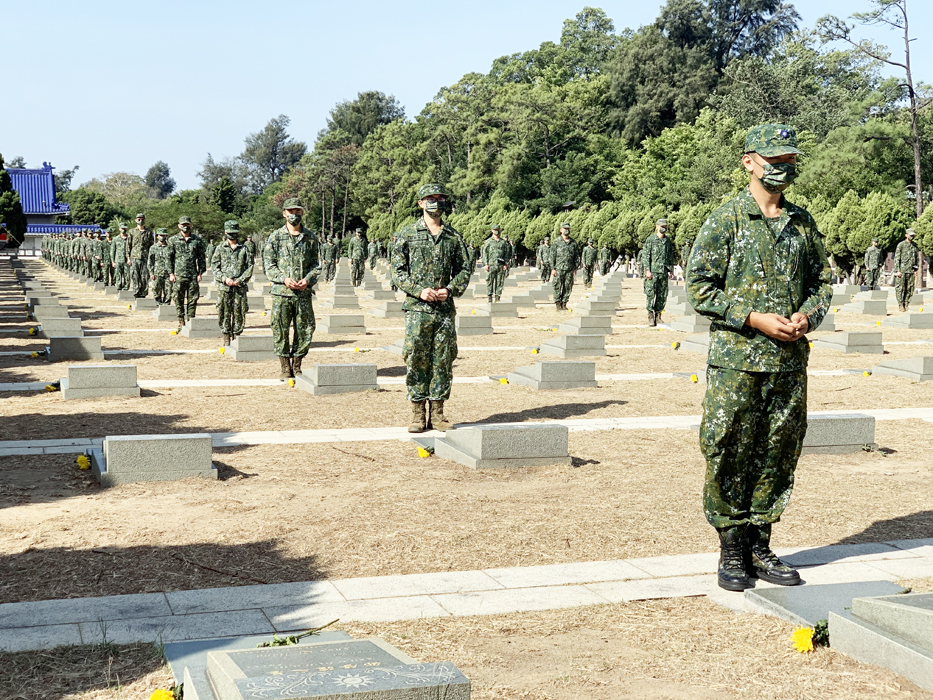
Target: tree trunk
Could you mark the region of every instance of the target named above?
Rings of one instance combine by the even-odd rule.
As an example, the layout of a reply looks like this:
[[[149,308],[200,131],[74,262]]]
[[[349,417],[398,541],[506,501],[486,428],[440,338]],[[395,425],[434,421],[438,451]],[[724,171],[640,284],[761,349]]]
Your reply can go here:
[[[921,164],[921,142],[918,127],[918,102],[912,78],[910,52],[909,24],[906,8],[906,0],[904,0],[903,10],[904,24],[905,55],[906,77],[910,100],[911,126],[911,137],[914,159],[914,171],[916,203],[916,216],[919,220],[924,210]]]

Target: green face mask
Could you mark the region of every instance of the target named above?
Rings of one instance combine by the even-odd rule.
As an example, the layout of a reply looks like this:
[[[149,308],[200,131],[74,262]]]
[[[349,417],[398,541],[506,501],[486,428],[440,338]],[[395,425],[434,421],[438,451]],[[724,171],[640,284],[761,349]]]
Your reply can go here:
[[[287,222],[293,226],[297,226],[301,223],[302,217],[298,214],[287,214]]]
[[[444,214],[446,202],[435,200],[428,200],[425,204],[425,212],[429,214],[433,218],[439,218]]]
[[[762,163],[763,173],[759,180],[766,191],[773,193],[783,192],[797,179],[799,172],[796,164],[792,163],[778,163],[774,164],[766,163]]]

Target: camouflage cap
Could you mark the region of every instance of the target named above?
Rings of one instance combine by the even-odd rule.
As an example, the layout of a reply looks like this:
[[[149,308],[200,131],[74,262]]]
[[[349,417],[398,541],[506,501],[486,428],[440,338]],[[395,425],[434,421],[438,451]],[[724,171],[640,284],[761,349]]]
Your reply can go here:
[[[118,225],[121,230],[125,230],[128,229],[128,225],[126,223],[122,222]]]
[[[661,218],[657,220],[656,225],[659,226],[663,226],[667,227],[669,224],[667,219],[665,218]]]
[[[180,225],[185,224],[191,224],[191,220],[190,217],[186,216],[181,216],[178,221],[179,226]]]
[[[594,239],[590,238],[588,238],[587,241],[588,244],[592,244],[595,243]]]
[[[239,226],[238,221],[234,220],[228,220],[224,222],[224,233],[239,233]]]
[[[354,232],[360,234],[364,233],[363,232],[363,229],[359,227],[357,227]]]
[[[914,237],[916,233],[913,228],[909,228],[907,229],[906,230],[905,235],[909,237]]]
[[[772,123],[755,127],[748,132],[745,141],[745,153],[755,152],[764,157],[768,158],[791,154],[803,153],[797,149],[797,138],[796,131],[790,126]]]
[[[421,200],[432,195],[445,196],[449,196],[448,194],[440,184],[430,183],[431,184],[426,184],[420,187],[418,191],[418,199]]]
[[[560,224],[560,228],[561,230],[565,229],[570,230],[571,226],[569,222],[564,222]]]
[[[501,226],[498,224],[496,224],[492,226],[490,230],[493,231],[497,232],[501,231]]]
[[[142,213],[137,213],[135,219],[145,218],[145,215]]]
[[[305,211],[298,198],[287,198],[283,203],[282,207],[283,211],[290,209],[299,209],[303,212]]]
[[[167,236],[167,229],[165,228],[157,228],[156,231],[156,235],[162,237]]]

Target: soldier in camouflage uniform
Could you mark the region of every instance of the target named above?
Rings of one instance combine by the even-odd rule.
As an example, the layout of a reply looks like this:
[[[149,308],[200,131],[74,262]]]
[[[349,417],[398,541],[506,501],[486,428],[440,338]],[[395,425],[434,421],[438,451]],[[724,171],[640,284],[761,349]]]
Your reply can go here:
[[[101,258],[102,280],[106,286],[111,287],[114,285],[114,270],[112,264],[112,240],[110,231],[103,228],[101,243]]]
[[[553,283],[555,305],[558,310],[567,310],[567,303],[572,291],[576,271],[579,267],[581,255],[579,245],[570,238],[570,223],[562,223],[560,227],[560,235],[551,246],[550,266]]]
[[[482,247],[482,257],[484,269],[487,273],[487,294],[489,303],[499,302],[503,287],[505,277],[508,267],[510,253],[511,249],[507,241],[500,239],[501,228],[498,224],[491,227],[491,234]]]
[[[273,284],[272,291],[273,299],[271,324],[276,355],[280,358],[281,371],[279,379],[284,380],[301,373],[303,359],[309,350],[316,324],[312,304],[312,290],[320,274],[319,243],[316,235],[301,224],[304,209],[297,198],[289,198],[283,202],[283,215],[287,223],[270,234],[264,253],[264,263],[265,273]],[[290,343],[289,336],[294,326],[294,341]]]
[[[871,291],[878,288],[880,274],[884,258],[884,254],[878,246],[878,239],[873,237],[871,246],[866,250],[864,258],[865,274],[865,283]]]
[[[807,428],[807,366],[809,347],[805,333],[821,324],[831,300],[830,269],[817,224],[807,211],[786,201],[781,193],[796,179],[797,134],[788,126],[771,124],[751,129],[746,138],[743,165],[750,174],[750,187],[712,213],[696,238],[686,272],[688,299],[694,309],[711,320],[706,389],[699,443],[707,465],[703,502],[706,519],[718,531],[721,545],[718,584],[727,591],[750,588],[749,575],[780,585],[798,585],[799,574],[775,555],[770,547],[771,526],[778,521],[790,498],[795,470]]]
[[[379,243],[374,240],[369,242],[368,249],[368,256],[371,270],[374,270],[376,262],[380,254]]]
[[[320,244],[320,256],[322,267],[321,275],[326,282],[328,282],[333,278],[330,274],[330,263],[334,245],[332,240],[329,236]]]
[[[148,293],[148,275],[146,269],[149,249],[154,242],[152,232],[145,227],[145,216],[140,212],[136,217],[137,227],[129,234],[128,255],[130,262],[130,270],[131,282],[134,296],[138,298],[145,298]]]
[[[540,272],[540,280],[542,283],[550,281],[551,273],[550,261],[551,253],[549,241],[549,237],[546,236],[539,245],[536,251],[536,262]]]
[[[661,316],[666,304],[668,289],[668,281],[673,270],[674,260],[674,251],[672,241],[667,237],[668,225],[667,219],[662,218],[657,221],[655,233],[646,240],[644,247],[645,281],[646,303],[649,325],[656,326],[661,320]]]
[[[167,229],[159,227],[156,231],[156,243],[150,248],[148,256],[148,265],[149,277],[152,284],[153,298],[159,306],[168,304],[171,298],[172,284],[168,281],[171,270],[169,258],[169,248],[167,244]]]
[[[412,421],[408,428],[409,432],[418,433],[431,427],[444,431],[452,427],[444,413],[444,402],[449,398],[452,380],[452,367],[457,355],[454,297],[460,297],[466,289],[471,273],[465,247],[459,234],[441,220],[448,207],[448,196],[439,184],[426,184],[418,190],[418,204],[423,212],[423,217],[399,230],[392,260],[393,283],[407,295],[402,308],[406,312],[405,335],[403,353],[407,367],[406,379],[407,396],[413,407]],[[426,416],[426,404],[430,401],[430,416]]]
[[[593,282],[593,275],[597,260],[598,252],[595,246],[595,242],[592,238],[588,238],[587,244],[583,249],[581,255],[581,262],[584,272],[584,286],[591,289]]]
[[[605,242],[600,249],[598,255],[598,261],[600,274],[603,278],[609,273],[609,269],[612,262],[611,252]]]
[[[915,274],[920,264],[920,253],[918,247],[913,242],[915,235],[914,229],[907,229],[904,240],[899,243],[895,251],[894,260],[894,282],[896,295],[900,311],[907,312],[910,301],[914,294],[915,288]]]
[[[231,340],[243,333],[247,308],[247,298],[248,282],[253,273],[254,260],[246,246],[236,243],[239,232],[238,221],[229,220],[224,223],[224,242],[216,246],[211,265],[215,275],[215,282],[219,292],[217,302],[218,321],[222,332],[224,345],[230,345]]]
[[[213,256],[215,251],[218,246],[210,239],[205,239],[205,258],[207,269],[210,270],[212,269],[212,264]]]
[[[362,229],[356,229],[354,237],[349,240],[347,253],[351,263],[351,271],[352,283],[354,287],[360,286],[364,271],[366,256],[366,250],[365,243],[362,239]]]
[[[118,290],[124,290],[129,289],[130,284],[129,263],[129,239],[127,235],[127,224],[121,223],[119,227],[119,235],[113,240],[111,250],[112,264],[114,271],[114,279]]]
[[[178,225],[180,233],[173,236],[168,240],[169,280],[173,284],[172,292],[179,324],[179,332],[186,321],[196,317],[197,302],[200,296],[200,284],[202,275],[206,270],[204,239],[192,232],[193,227],[189,217],[181,216]]]

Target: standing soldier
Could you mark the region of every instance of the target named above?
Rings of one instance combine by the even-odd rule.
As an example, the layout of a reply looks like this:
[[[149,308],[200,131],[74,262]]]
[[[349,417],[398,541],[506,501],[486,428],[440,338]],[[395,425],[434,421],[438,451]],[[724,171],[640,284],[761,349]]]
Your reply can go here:
[[[871,246],[866,251],[864,259],[865,273],[865,283],[869,290],[873,290],[877,289],[882,265],[884,258],[884,254],[878,246],[878,239],[873,237]]]
[[[581,256],[581,260],[584,272],[584,285],[588,288],[592,288],[594,270],[597,260],[598,251],[595,247],[595,242],[592,238],[588,238],[587,244],[583,249]]]
[[[280,358],[281,372],[279,379],[285,380],[301,372],[302,360],[309,350],[315,328],[315,319],[312,304],[312,289],[320,274],[319,243],[313,232],[303,227],[301,221],[304,210],[297,198],[289,198],[283,202],[283,216],[287,223],[270,234],[264,253],[264,269],[269,279],[273,284],[272,291],[273,299],[271,324],[276,355]],[[289,342],[289,336],[294,326],[294,342]]]
[[[508,267],[510,248],[508,242],[500,238],[501,227],[497,224],[491,227],[491,236],[482,247],[482,257],[484,269],[487,273],[487,294],[489,303],[499,302],[503,288],[504,280]]]
[[[362,239],[362,229],[356,228],[354,237],[349,240],[348,251],[348,257],[351,262],[351,269],[352,283],[354,287],[359,287],[362,279],[365,265],[366,253],[365,243]]]
[[[181,216],[178,225],[180,233],[172,236],[168,243],[169,279],[173,286],[172,290],[179,324],[179,332],[186,321],[195,317],[200,291],[199,284],[206,269],[204,240],[192,232],[192,225],[189,217]]]
[[[549,282],[551,275],[551,267],[550,263],[551,255],[551,251],[549,241],[549,237],[545,236],[539,245],[536,252],[536,262],[540,272],[540,279],[542,283]]]
[[[103,235],[101,243],[101,256],[102,278],[105,286],[110,287],[114,286],[114,269],[112,265],[112,242],[110,230],[102,229]]]
[[[551,247],[551,273],[553,281],[554,299],[557,310],[567,310],[567,303],[572,291],[576,271],[579,267],[581,255],[579,245],[570,238],[570,223],[561,223],[559,237]]]
[[[333,243],[331,238],[327,238],[321,243],[319,252],[322,265],[322,271],[321,275],[325,281],[329,282],[331,278],[329,273],[330,267],[330,260],[332,253]]]
[[[479,252],[473,243],[469,242],[466,247],[467,257],[469,262],[469,266],[471,271],[471,276],[475,270],[476,264],[478,257]]]
[[[915,288],[915,274],[920,264],[920,255],[918,247],[913,242],[915,235],[914,229],[907,229],[904,240],[899,243],[895,251],[894,262],[894,280],[896,295],[900,311],[907,312],[910,301],[914,294]]]
[[[336,269],[341,256],[341,241],[333,236],[330,239],[333,245],[331,252],[329,263],[329,282],[334,280],[336,273]]]
[[[103,282],[103,272],[102,268],[103,258],[103,243],[101,231],[99,230],[92,234],[89,247],[91,266],[91,276],[95,282]]]
[[[453,426],[444,415],[444,403],[450,396],[453,363],[457,356],[456,312],[453,298],[461,296],[465,290],[471,274],[465,248],[459,234],[441,220],[447,207],[447,195],[439,184],[425,184],[418,191],[418,204],[423,213],[419,220],[400,229],[392,261],[393,283],[407,295],[402,307],[406,314],[404,352],[407,368],[406,376],[407,396],[412,405],[413,415],[408,431],[414,433],[424,432],[430,426],[437,430],[445,431]],[[430,416],[426,415],[426,404],[430,401]]]
[[[205,240],[205,260],[207,269],[212,269],[212,265],[213,255],[215,250],[218,246],[214,244],[213,239]]]
[[[150,248],[148,258],[148,267],[149,275],[152,285],[153,297],[157,304],[161,306],[169,303],[171,296],[172,286],[169,280],[171,269],[169,265],[169,248],[167,244],[167,228],[156,228],[156,243]]]
[[[230,345],[231,341],[244,331],[247,308],[247,284],[253,272],[254,260],[246,246],[237,244],[239,230],[238,222],[230,219],[224,223],[224,241],[216,246],[211,266],[214,271],[216,285],[219,292],[217,302],[218,321],[222,332],[224,345]]]
[[[129,289],[130,284],[129,265],[129,240],[127,234],[127,226],[124,222],[119,225],[119,235],[113,240],[111,252],[115,283],[118,290],[124,290]]]
[[[742,162],[750,177],[749,187],[710,215],[700,230],[689,259],[686,276],[688,300],[697,311],[711,320],[706,388],[699,444],[707,465],[703,504],[706,519],[718,531],[721,549],[717,585],[736,592],[751,587],[751,576],[778,585],[799,585],[799,573],[778,558],[770,548],[772,524],[778,521],[791,496],[795,471],[807,429],[807,367],[809,347],[805,332],[818,328],[831,301],[830,270],[817,224],[807,211],[786,201],[782,193],[796,178],[797,139],[791,127],[771,124],[754,128],[747,134]]]
[[[610,266],[612,262],[611,252],[605,242],[600,249],[598,255],[598,260],[600,275],[604,278],[609,272]]]
[[[666,236],[668,229],[667,219],[662,218],[657,221],[654,235],[647,239],[644,247],[645,287],[649,326],[656,326],[661,320],[662,313],[666,305],[668,290],[668,281],[672,271],[674,262],[673,247],[670,239]]]
[[[368,255],[370,267],[371,270],[374,270],[376,262],[379,256],[379,245],[377,241],[373,240],[368,243]]]
[[[127,253],[133,294],[137,298],[145,298],[148,293],[148,274],[147,270],[148,252],[153,242],[152,232],[145,227],[145,217],[143,213],[138,213],[135,220],[137,225],[128,238]]]

